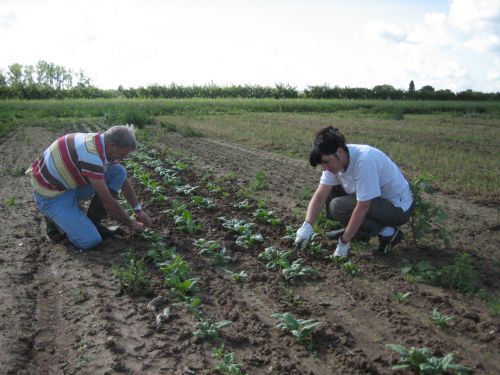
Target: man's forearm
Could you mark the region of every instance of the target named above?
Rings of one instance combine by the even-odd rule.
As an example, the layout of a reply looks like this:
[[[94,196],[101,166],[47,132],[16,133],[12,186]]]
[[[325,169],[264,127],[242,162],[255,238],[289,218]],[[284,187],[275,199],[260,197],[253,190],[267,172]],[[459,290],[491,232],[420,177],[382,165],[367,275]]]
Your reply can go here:
[[[134,191],[132,186],[128,178],[126,178],[122,186],[122,191],[127,201],[131,206],[132,208],[136,207],[139,202]]]
[[[352,214],[345,231],[341,238],[342,242],[346,243],[347,242],[351,241],[361,226],[363,222],[370,207],[370,201],[366,202],[358,202],[355,207]]]

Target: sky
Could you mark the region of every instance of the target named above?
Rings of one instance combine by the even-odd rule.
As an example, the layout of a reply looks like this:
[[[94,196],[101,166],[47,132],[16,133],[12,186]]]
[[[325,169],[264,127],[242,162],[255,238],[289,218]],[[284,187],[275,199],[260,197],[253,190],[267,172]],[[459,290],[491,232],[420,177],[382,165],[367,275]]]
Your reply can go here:
[[[500,0],[244,0],[0,0],[0,67],[5,73],[10,64],[35,65],[37,61],[45,60],[75,71],[82,69],[96,87],[115,90],[120,84],[126,88],[155,84],[166,85],[252,85],[273,86],[277,84],[287,84],[300,90],[316,85],[371,88],[385,83],[407,91],[410,80],[414,81],[416,89],[426,85],[457,92],[469,89],[485,92],[500,92]]]

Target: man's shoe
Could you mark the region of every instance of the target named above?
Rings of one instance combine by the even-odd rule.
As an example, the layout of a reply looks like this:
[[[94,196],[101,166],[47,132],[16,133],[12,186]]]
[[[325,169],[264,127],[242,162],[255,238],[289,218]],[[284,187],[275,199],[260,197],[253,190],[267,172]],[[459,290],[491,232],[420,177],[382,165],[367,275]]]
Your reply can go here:
[[[370,237],[369,235],[363,232],[359,231],[358,231],[354,237],[355,240],[360,241],[363,245],[367,245],[369,243]],[[345,228],[340,228],[342,229],[335,230],[328,232],[325,234],[327,238],[337,240],[342,236],[345,230]]]
[[[47,236],[52,240],[55,242],[59,242],[66,238],[66,235],[62,232],[60,230],[54,222],[50,218],[46,217],[45,218],[47,230]]]
[[[96,224],[95,223],[96,228],[100,234],[103,239],[119,234],[120,230],[118,226],[116,226],[108,227],[100,223]]]
[[[378,235],[379,243],[378,248],[375,249],[375,252],[380,253],[388,253],[391,249],[402,241],[404,237],[403,232],[402,232],[398,229],[396,229],[393,235],[389,236],[384,236]]]

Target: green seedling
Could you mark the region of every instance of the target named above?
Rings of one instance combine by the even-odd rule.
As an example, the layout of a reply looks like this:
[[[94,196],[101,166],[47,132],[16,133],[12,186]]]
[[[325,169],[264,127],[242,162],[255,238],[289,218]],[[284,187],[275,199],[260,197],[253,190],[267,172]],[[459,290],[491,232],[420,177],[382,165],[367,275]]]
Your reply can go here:
[[[203,339],[218,340],[220,339],[220,332],[222,328],[229,326],[232,322],[227,320],[223,320],[215,323],[211,323],[207,321],[203,321],[196,324],[197,329],[194,333],[194,335]]]
[[[165,278],[171,278],[177,275],[180,280],[185,280],[190,278],[191,270],[188,262],[182,259],[179,255],[175,255],[172,259],[160,265],[160,271],[164,274]]]
[[[199,254],[204,255],[209,255],[213,260],[214,264],[219,265],[223,265],[226,263],[231,261],[232,259],[227,253],[226,248],[222,248],[217,242],[213,241],[209,241],[201,238],[195,241],[194,244],[196,247],[200,248]]]
[[[172,169],[176,170],[177,171],[183,171],[187,170],[188,166],[188,164],[184,162],[180,161],[174,161],[172,165]]]
[[[407,303],[408,301],[408,299],[411,294],[411,292],[405,292],[407,293],[401,292],[397,292],[395,295],[395,297],[398,303]]]
[[[221,342],[219,346],[213,349],[212,352],[213,357],[217,359],[221,359],[224,357],[225,351],[225,343],[223,342]]]
[[[219,371],[225,374],[234,375],[246,375],[244,371],[242,369],[243,365],[235,363],[235,354],[232,352],[223,355],[222,360],[222,361],[217,362],[217,365],[215,369],[217,371]]]
[[[272,247],[268,247],[261,253],[258,256],[259,259],[267,261],[266,269],[270,270],[274,270],[278,268],[282,268],[282,269],[290,267],[290,262],[288,258],[292,251],[284,251],[277,248]]]
[[[444,226],[447,216],[442,208],[424,199],[423,193],[433,194],[434,190],[431,184],[434,178],[429,175],[419,175],[410,182],[410,187],[413,193],[414,207],[411,214],[409,223],[411,230],[413,243],[417,246],[419,242],[425,242],[429,239],[438,239],[443,241],[447,246],[449,235]]]
[[[207,190],[212,193],[218,194],[222,193],[222,187],[219,185],[213,182],[208,182],[206,185]]]
[[[320,241],[321,237],[319,234],[315,233],[311,236],[311,238],[310,242],[308,246],[311,253],[315,255],[320,256],[324,255],[327,251],[323,246]]]
[[[311,335],[316,328],[321,323],[313,319],[305,320],[301,319],[297,319],[290,313],[287,312],[283,313],[276,313],[271,316],[281,322],[275,327],[287,332],[294,336],[299,343],[305,346],[310,350],[312,349],[312,340]]]
[[[310,276],[318,276],[319,274],[320,273],[316,270],[312,268],[308,267],[303,267],[301,263],[303,259],[297,259],[288,267],[282,269],[282,272],[284,276],[287,280],[301,277]]]
[[[194,196],[192,200],[190,202],[198,207],[208,210],[214,209],[216,207],[213,201],[209,199],[199,196]]]
[[[175,247],[165,247],[162,243],[158,243],[150,247],[146,253],[146,259],[150,259],[154,264],[162,264],[166,262],[174,256],[175,252]]]
[[[241,235],[236,238],[236,244],[240,246],[245,248],[249,248],[253,247],[258,244],[263,242],[264,240],[263,235],[259,234],[246,233],[246,234]]]
[[[224,217],[219,217],[219,219],[223,222],[222,226],[227,229],[228,229],[232,232],[239,234],[244,234],[251,233],[252,227],[253,227],[253,223],[247,223],[243,220],[235,219],[227,219]]]
[[[175,187],[175,190],[176,192],[187,196],[188,195],[192,194],[198,187],[199,186],[195,186],[193,187],[188,184],[186,185]]]
[[[462,365],[457,365],[453,364],[453,354],[449,353],[444,357],[432,357],[430,348],[415,348],[407,349],[401,345],[393,344],[388,344],[385,346],[401,355],[397,365],[393,366],[393,371],[406,371],[410,370],[416,373],[423,374],[445,374],[454,371],[458,374],[468,374],[472,370]]]
[[[128,252],[125,257],[126,259],[126,267],[119,267],[113,266],[112,271],[113,276],[120,282],[120,287],[122,291],[131,295],[137,295],[142,294],[149,288],[150,280],[146,276],[146,269],[143,260],[135,258],[132,252]]]
[[[285,229],[285,236],[282,237],[282,239],[288,242],[293,243],[295,240],[296,236],[296,232],[291,225],[287,225]]]
[[[161,234],[151,229],[147,228],[140,233],[140,237],[145,240],[146,240],[151,243],[161,242],[162,238]]]
[[[170,209],[165,210],[164,212],[168,213],[169,215],[173,217],[182,215],[182,214],[186,209],[187,208],[185,204],[183,204],[178,200],[176,199],[171,202],[172,208]]]
[[[243,283],[241,284],[247,283],[248,279],[248,274],[244,270],[237,273],[232,273],[231,275],[234,280],[239,283]]]
[[[357,265],[349,261],[348,261],[344,263],[343,263],[341,267],[343,269],[350,275],[354,277],[357,276],[361,275],[361,271]]]
[[[262,222],[269,224],[273,226],[279,225],[282,221],[280,220],[274,216],[274,212],[266,210],[262,208],[258,209],[254,212],[253,217]]]
[[[431,320],[433,320],[439,328],[443,329],[448,326],[448,322],[453,319],[453,318],[454,317],[445,315],[439,312],[438,308],[434,308],[434,309],[431,316]]]
[[[165,285],[170,288],[172,292],[173,292],[182,299],[190,295],[197,294],[199,291],[198,279],[195,278],[182,280],[177,276],[173,276],[165,279]]]
[[[194,234],[200,232],[202,228],[202,225],[194,220],[191,213],[187,210],[186,210],[181,214],[183,215],[176,216],[174,217],[174,221],[176,228],[187,233]]]
[[[260,190],[264,190],[268,185],[269,184],[268,179],[265,174],[262,170],[259,170],[256,174],[254,179],[250,184],[250,189],[254,191]]]
[[[242,201],[233,205],[233,207],[241,210],[245,210],[250,208],[251,206],[251,204],[248,199],[246,199]]]
[[[7,207],[11,207],[15,205],[16,203],[16,198],[14,197],[9,197],[6,202]]]
[[[332,263],[333,263],[336,268],[340,269],[345,263],[349,262],[349,257],[336,257],[333,255],[331,255],[326,258]]]

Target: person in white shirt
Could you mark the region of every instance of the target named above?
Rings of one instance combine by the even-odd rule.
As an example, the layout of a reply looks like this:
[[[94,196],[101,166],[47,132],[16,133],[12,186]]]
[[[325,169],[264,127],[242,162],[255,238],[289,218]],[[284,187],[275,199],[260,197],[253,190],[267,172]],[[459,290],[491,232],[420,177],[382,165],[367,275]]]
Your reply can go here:
[[[380,253],[386,253],[403,239],[403,234],[397,227],[408,222],[410,216],[413,200],[409,184],[395,163],[384,153],[378,149],[368,145],[346,144],[345,138],[339,130],[330,126],[322,129],[317,134],[310,155],[310,166],[322,165],[323,171],[319,185],[309,203],[305,220],[301,228],[297,230],[295,246],[305,248],[314,232],[312,227],[322,208],[326,205],[328,217],[335,219],[346,227],[326,234],[331,238],[338,239],[338,244],[334,253],[336,257],[347,256],[353,237],[367,243],[371,237],[378,236],[379,244],[376,251]]]

